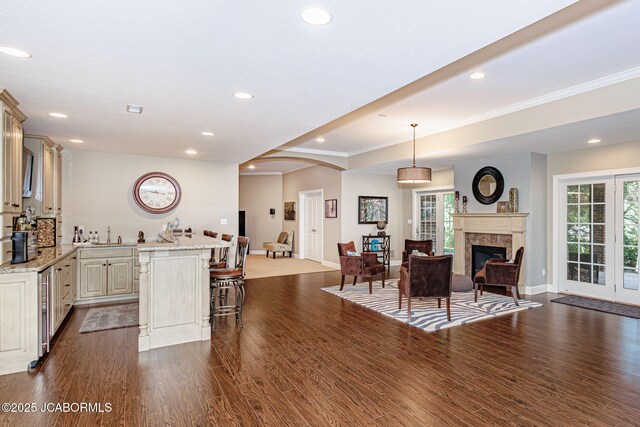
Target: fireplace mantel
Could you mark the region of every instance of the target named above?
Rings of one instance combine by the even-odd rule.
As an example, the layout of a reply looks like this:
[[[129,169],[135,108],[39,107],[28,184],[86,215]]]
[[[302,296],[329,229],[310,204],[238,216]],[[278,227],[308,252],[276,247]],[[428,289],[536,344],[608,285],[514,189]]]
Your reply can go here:
[[[525,247],[526,220],[528,213],[462,213],[453,215],[454,241],[455,254],[454,261],[454,272],[460,274],[465,274],[466,256],[466,233],[504,234],[512,236],[512,242],[511,253],[514,255],[518,248]],[[526,274],[520,274],[520,285],[521,284]]]

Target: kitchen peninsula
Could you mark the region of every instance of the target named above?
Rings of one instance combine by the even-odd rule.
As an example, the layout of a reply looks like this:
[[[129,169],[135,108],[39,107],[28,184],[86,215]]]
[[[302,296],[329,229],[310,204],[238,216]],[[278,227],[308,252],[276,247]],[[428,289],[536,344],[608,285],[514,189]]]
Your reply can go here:
[[[50,340],[57,332],[73,305],[138,298],[140,306],[139,319],[140,331],[138,351],[187,342],[210,339],[209,314],[209,259],[213,248],[230,247],[230,243],[206,236],[177,236],[173,243],[82,244],[76,247],[69,245],[41,249],[38,258],[23,264],[3,263],[0,267],[0,375],[25,370],[47,352]],[[139,280],[136,270],[139,261]]]

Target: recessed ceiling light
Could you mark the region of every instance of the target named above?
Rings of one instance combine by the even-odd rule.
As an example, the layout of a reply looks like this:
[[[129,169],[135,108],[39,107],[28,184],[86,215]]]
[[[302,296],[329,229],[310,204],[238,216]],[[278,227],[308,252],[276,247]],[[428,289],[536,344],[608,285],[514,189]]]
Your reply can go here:
[[[185,153],[189,155],[196,155],[197,153],[197,151],[193,149],[189,149],[185,150]]]
[[[255,165],[251,164],[247,166],[249,167],[247,168],[251,169],[255,169],[256,167]]]
[[[304,9],[300,15],[302,20],[311,25],[320,26],[328,24],[333,19],[330,13],[323,9],[314,7]]]
[[[67,118],[69,117],[65,114],[56,112],[52,112],[48,113],[49,116],[57,118]]]
[[[73,143],[80,144],[84,143],[84,141],[79,139],[70,139],[69,141]]]
[[[214,132],[207,131],[203,131],[202,133],[201,131],[201,135],[206,136],[213,136],[215,135]]]
[[[232,95],[237,98],[246,100],[254,98],[254,95],[253,95],[249,93],[241,92],[237,92]]]
[[[386,114],[379,114],[379,117],[385,118],[388,117]]]
[[[601,142],[601,140],[597,138],[593,138],[589,140],[588,139],[587,143],[592,144],[596,144]]]
[[[325,139],[322,137],[317,137],[315,141],[319,143],[321,143],[325,142]]]
[[[131,104],[127,104],[126,109],[127,112],[135,114],[141,114],[143,109],[143,106]]]
[[[474,73],[470,75],[470,79],[477,80],[482,79],[485,77],[485,73],[481,72],[474,72]]]
[[[3,46],[4,47],[0,47],[0,52],[16,57],[23,58],[30,58],[33,56],[29,53],[15,48]]]

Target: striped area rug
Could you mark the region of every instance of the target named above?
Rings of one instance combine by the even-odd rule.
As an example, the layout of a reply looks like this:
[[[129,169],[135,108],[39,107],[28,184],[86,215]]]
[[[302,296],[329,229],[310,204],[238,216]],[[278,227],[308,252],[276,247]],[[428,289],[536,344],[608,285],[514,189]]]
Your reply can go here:
[[[368,283],[360,283],[355,286],[345,284],[344,290],[340,291],[338,286],[327,287],[322,290],[400,321],[430,332],[492,318],[542,306],[542,304],[525,300],[519,300],[520,306],[516,306],[512,298],[485,292],[482,296],[478,295],[478,303],[474,302],[473,292],[460,293],[456,292],[452,293],[451,304],[451,321],[447,321],[445,300],[442,301],[442,309],[437,308],[437,299],[412,299],[412,322],[408,322],[406,298],[403,298],[403,309],[398,310],[398,299],[397,280],[387,280],[383,290],[380,280],[373,283],[373,294],[368,294]]]

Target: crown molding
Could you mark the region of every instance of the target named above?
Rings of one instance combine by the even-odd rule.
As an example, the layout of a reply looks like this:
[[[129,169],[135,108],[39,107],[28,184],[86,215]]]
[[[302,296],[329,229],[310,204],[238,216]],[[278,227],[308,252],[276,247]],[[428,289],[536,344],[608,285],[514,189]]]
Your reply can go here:
[[[239,175],[244,176],[257,176],[276,175],[283,175],[283,173],[281,172],[245,172],[243,171],[239,173]]]

